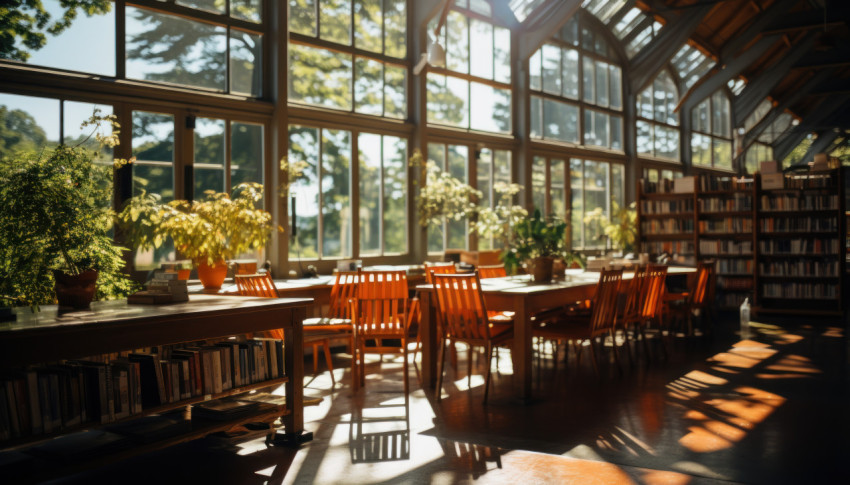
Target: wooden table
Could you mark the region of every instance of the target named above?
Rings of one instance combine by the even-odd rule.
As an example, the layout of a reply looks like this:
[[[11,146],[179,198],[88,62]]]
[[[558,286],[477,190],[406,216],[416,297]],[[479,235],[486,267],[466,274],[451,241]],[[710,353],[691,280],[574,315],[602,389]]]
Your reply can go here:
[[[487,279],[480,281],[487,310],[508,311],[515,312],[512,359],[515,364],[514,373],[514,384],[516,397],[526,402],[531,400],[532,374],[532,329],[531,318],[533,313],[577,301],[592,298],[599,279],[599,272],[568,273],[567,279],[548,283],[532,283],[529,275]],[[434,388],[436,384],[437,355],[438,345],[435,316],[436,304],[432,285],[418,285],[422,315],[420,328],[422,348],[422,376],[424,385]],[[671,267],[667,270],[669,275],[684,275],[695,272],[695,268]],[[624,279],[631,279],[634,273],[624,273]]]

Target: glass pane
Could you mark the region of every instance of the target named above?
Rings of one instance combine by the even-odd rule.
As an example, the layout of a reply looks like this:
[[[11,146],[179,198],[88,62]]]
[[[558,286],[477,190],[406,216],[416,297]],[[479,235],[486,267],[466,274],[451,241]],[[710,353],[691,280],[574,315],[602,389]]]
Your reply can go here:
[[[381,209],[380,204],[381,196],[381,177],[382,141],[380,135],[361,133],[358,138],[359,161],[359,210],[358,214],[360,227],[360,256],[372,256],[379,255],[381,251]]]
[[[542,49],[538,49],[531,57],[529,61],[530,83],[530,89],[535,90],[542,90]]]
[[[407,115],[406,83],[407,69],[401,67],[397,67],[384,64],[384,116],[394,118],[405,119]]]
[[[540,210],[541,214],[547,214],[545,203],[547,191],[546,186],[546,157],[534,156],[532,164],[531,178],[532,186],[532,194],[533,208],[536,210]]]
[[[601,210],[605,218],[610,216],[608,208],[610,198],[608,182],[609,179],[608,174],[609,164],[602,162],[597,162],[586,160],[584,176],[585,214],[589,213],[595,210]],[[603,229],[597,222],[587,222],[585,225],[585,247],[605,247],[605,237]]]
[[[289,0],[289,31],[315,37],[317,33],[316,31],[317,17],[316,4],[318,0]]]
[[[0,158],[11,156],[20,151],[39,151],[45,148],[52,148],[60,143],[60,105],[58,100],[0,93],[0,124],[4,130],[4,135],[0,144]],[[86,118],[92,116],[90,110]]]
[[[336,53],[328,50],[296,44],[289,44],[290,60],[289,95],[290,101],[300,102],[332,108],[347,110],[352,108],[351,82],[352,68],[351,56],[347,54]]]
[[[307,166],[303,171],[303,176],[296,180],[290,187],[290,205],[294,200],[295,207],[290,206],[289,214],[291,223],[294,216],[296,229],[295,239],[289,248],[289,259],[318,259],[319,188],[319,129],[294,125],[289,125],[289,144],[288,159],[290,163],[306,162]]]
[[[443,226],[429,225],[427,229],[428,237],[428,253],[441,252],[445,249],[443,240],[444,230]],[[440,170],[445,170],[446,164],[446,156],[445,154],[446,146],[442,144],[429,143],[427,156],[428,160],[434,162]]]
[[[542,47],[542,60],[543,90],[550,93],[558,95],[562,95],[561,86],[561,68],[560,64],[561,56],[561,49],[553,45],[547,44]]]
[[[321,39],[345,45],[351,45],[351,7],[350,0],[321,0],[319,12],[320,34]]]
[[[217,192],[226,191],[225,170],[225,153],[226,148],[225,137],[225,129],[226,125],[224,120],[198,117],[195,122],[194,137],[194,199],[199,200],[205,196],[204,191],[209,190]]]
[[[609,123],[610,133],[610,148],[617,150],[623,150],[622,129],[622,120],[620,117],[611,115],[609,118],[610,124]]]
[[[383,64],[377,61],[365,58],[359,57],[355,59],[355,78],[354,83],[355,107],[355,111],[359,113],[375,115],[381,115],[383,110]]]
[[[570,166],[571,205],[570,220],[570,227],[572,246],[574,248],[579,248],[583,247],[583,230],[584,206],[583,183],[583,165],[582,160],[574,159],[570,159]]]
[[[471,86],[471,110],[472,118],[470,127],[477,130],[495,132],[510,132],[511,114],[510,91],[504,90],[473,82]]]
[[[469,9],[480,14],[488,17],[492,15],[492,12],[490,4],[487,0],[469,0]]]
[[[231,187],[235,187],[241,183],[250,182],[264,183],[263,171],[264,164],[263,135],[264,125],[238,122],[232,122],[231,127]]]
[[[494,79],[500,82],[507,83],[511,83],[511,60],[510,56],[511,48],[511,34],[509,29],[494,26],[494,56],[495,68]]]
[[[585,102],[595,103],[595,95],[594,91],[595,83],[594,62],[592,58],[587,57],[583,57],[582,64],[583,62],[583,98]]]
[[[551,204],[550,213],[554,214],[562,219],[566,220],[566,194],[565,171],[565,164],[564,160],[558,159],[551,160],[550,173],[551,178],[549,191]]]
[[[542,98],[535,96],[531,96],[530,101],[530,115],[531,119],[530,124],[530,137],[540,138],[543,136],[541,115],[542,107]]]
[[[652,95],[653,91],[652,87],[648,87],[637,95],[636,103],[637,105],[637,116],[648,119],[653,119],[653,114]]]
[[[610,72],[609,81],[610,81],[609,86],[610,91],[609,96],[609,104],[611,108],[619,110],[622,109],[622,78],[621,69],[617,66],[609,65],[609,74]]]
[[[656,145],[658,156],[678,160],[679,158],[679,131],[676,129],[660,126],[656,126],[656,132],[659,136]]]
[[[732,143],[731,141],[714,138],[713,141],[714,159],[713,157],[714,166],[718,168],[732,169]]]
[[[321,189],[322,193],[322,257],[349,257],[351,253],[351,240],[350,185],[351,135],[350,131],[323,129],[322,135]]]
[[[470,58],[471,63],[470,70],[470,74],[487,79],[493,79],[494,56],[493,45],[493,25],[476,19],[470,19],[470,44],[475,46],[475,55]]]
[[[427,75],[427,91],[426,95],[427,103],[427,119],[428,123],[435,123],[446,124],[450,123],[448,119],[448,103],[456,104],[454,100],[450,98],[446,87],[447,80],[445,76],[429,72]]]
[[[568,142],[579,142],[579,137],[578,124],[579,108],[574,105],[546,99],[543,106],[544,114],[543,125],[544,123],[544,136],[546,137]]]
[[[594,112],[594,137],[599,146],[606,147],[610,147],[610,141],[608,135],[608,115],[602,112]]]
[[[408,219],[407,212],[407,139],[390,136],[383,136],[383,168],[384,202],[383,214],[384,230],[384,253],[399,254],[407,252],[408,246],[407,238],[408,234],[407,223]]]
[[[176,3],[182,5],[189,7],[216,13],[225,13],[225,3],[218,0],[177,0]]]
[[[155,193],[160,195],[163,201],[169,201],[174,199],[173,163],[174,159],[174,119],[173,115],[138,111],[133,111],[132,140],[132,155],[137,159],[133,166],[133,184],[134,194],[138,195],[143,190],[149,193]]]
[[[230,13],[232,17],[255,22],[262,22],[262,0],[230,0]],[[304,0],[298,0],[298,3],[302,3]]]
[[[692,163],[695,165],[711,166],[711,140],[709,136],[697,134],[692,134],[691,145],[692,143]]]
[[[637,150],[638,154],[651,156],[654,155],[652,135],[652,125],[648,122],[638,120],[636,123],[636,134]]]
[[[383,52],[382,26],[383,22],[382,0],[356,0],[354,4],[355,46],[368,51],[379,53]]]
[[[262,37],[232,29],[230,40],[230,60],[231,92],[242,93],[257,97],[262,95]]]
[[[447,168],[450,174],[463,182],[467,182],[467,172],[469,155],[467,146],[449,145],[448,150]],[[448,221],[446,225],[447,227],[447,248],[468,249],[467,228],[467,221],[464,219],[459,221]]]
[[[20,50],[27,59],[23,59],[19,56],[9,56],[10,59],[23,60],[29,64],[109,76],[115,76],[115,47],[116,43],[114,8],[105,14],[87,15],[77,15],[71,24],[59,34],[45,34],[45,45],[37,49],[28,48],[17,41],[13,47]],[[42,0],[42,4],[52,19],[61,20],[64,14],[64,10],[59,0]],[[19,4],[22,2],[4,2],[4,6]],[[97,40],[93,41],[92,33],[97,33]],[[34,26],[29,30],[36,30]],[[85,55],[79,54],[85,51]]]
[[[392,57],[399,58],[405,58],[407,54],[406,47],[407,18],[406,11],[406,0],[384,0],[385,54]]]
[[[614,203],[620,208],[624,208],[625,198],[625,175],[624,166],[619,164],[610,164],[611,172],[611,193],[612,209]]]
[[[578,30],[578,24],[577,20],[575,16],[572,16],[567,22],[560,30],[560,35],[561,39],[570,44],[577,46],[579,41]]]
[[[477,162],[477,188],[482,194],[478,206],[488,208],[492,207],[494,196],[492,192],[493,186],[493,151],[488,148],[483,148],[480,152]],[[479,250],[492,249],[492,241],[488,238],[479,237],[478,246]]]
[[[108,123],[101,125],[98,129],[90,125],[84,128],[80,125],[93,115],[95,109],[99,109],[102,116],[113,114],[113,109],[112,105],[106,105],[68,101],[63,101],[63,143],[69,146],[79,145],[97,153],[94,159],[96,163],[113,163],[113,150],[109,147],[101,147],[94,135],[95,130],[101,135],[107,136],[111,134],[112,130]],[[30,136],[26,127],[12,125],[12,130],[18,130],[16,140],[26,140]],[[4,124],[5,115],[0,115],[0,127]],[[0,158],[2,158],[4,149],[0,148]],[[0,107],[3,103],[2,99],[4,95],[0,95]]]
[[[562,49],[562,66],[563,92],[564,96],[574,99],[578,99],[579,95],[579,56],[578,51],[571,49]]]
[[[226,64],[226,47],[227,37],[225,28],[128,6],[126,10],[126,74],[128,78],[170,83],[223,91],[225,87]]]
[[[596,70],[596,104],[603,107],[607,107],[609,103],[608,90],[608,64],[597,61],[595,62]]]
[[[593,51],[594,47],[594,36],[592,31],[585,27],[581,27],[581,33],[582,37],[581,40],[582,48],[589,51]]]
[[[462,73],[469,73],[469,35],[467,23],[467,18],[462,14],[456,11],[452,11],[448,14],[445,26],[447,34],[446,59],[448,69]]]
[[[709,100],[705,100],[692,110],[692,116],[693,130],[705,133],[709,133]]]
[[[446,103],[444,103],[444,120],[452,125],[465,128],[469,126],[469,83],[465,80],[447,76],[446,83]]]

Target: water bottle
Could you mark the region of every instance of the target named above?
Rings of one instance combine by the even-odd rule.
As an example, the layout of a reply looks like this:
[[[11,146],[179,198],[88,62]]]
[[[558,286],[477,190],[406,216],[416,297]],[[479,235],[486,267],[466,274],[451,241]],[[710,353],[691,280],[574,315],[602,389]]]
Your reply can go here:
[[[740,333],[741,339],[749,339],[750,308],[748,298],[746,298],[740,307]]]

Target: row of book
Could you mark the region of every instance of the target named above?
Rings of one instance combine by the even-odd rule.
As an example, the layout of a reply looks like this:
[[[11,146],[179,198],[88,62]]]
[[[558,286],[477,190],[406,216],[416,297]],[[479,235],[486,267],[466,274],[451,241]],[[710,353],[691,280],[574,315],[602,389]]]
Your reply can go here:
[[[255,338],[242,341],[232,339],[211,343],[203,342],[166,346],[107,356],[99,356],[86,360],[68,360],[49,365],[31,367],[10,371],[0,379],[0,440],[52,433],[89,423],[104,424],[139,414],[148,409],[194,397],[215,395],[235,388],[285,376],[283,341],[275,339]]]
[[[673,254],[693,254],[695,251],[695,244],[691,241],[682,240],[678,241],[646,241],[642,243],[643,252],[651,254],[660,254],[664,253]]]
[[[717,260],[716,267],[718,275],[753,275],[754,263],[752,259],[740,259],[742,258],[726,259],[721,258]]]
[[[698,200],[698,207],[701,212],[743,211],[751,211],[753,207],[751,194],[735,194],[731,197],[714,197],[702,198]]]
[[[759,271],[761,275],[768,276],[793,277],[836,277],[840,275],[840,266],[838,261],[824,261],[805,259],[790,261],[776,261],[759,263]]]
[[[759,229],[763,232],[837,232],[839,227],[837,217],[768,217],[760,220],[759,225]]]
[[[802,174],[786,176],[784,180],[785,188],[792,189],[807,189],[834,188],[838,186],[839,180],[837,171],[827,174]]]
[[[683,199],[679,200],[640,200],[640,209],[642,214],[658,214],[683,213],[692,212],[694,209],[694,203],[693,199]]]
[[[732,291],[751,290],[753,287],[753,279],[750,277],[717,277],[717,287],[727,291]]]
[[[640,190],[643,194],[666,193],[672,193],[674,189],[674,181],[670,179],[664,178],[657,182],[653,182],[645,178],[641,178],[639,181]]]
[[[763,297],[768,298],[810,299],[835,299],[838,295],[838,285],[834,284],[818,283],[766,283],[761,285],[761,293]]]
[[[694,221],[691,219],[655,219],[651,220],[645,220],[641,222],[641,232],[646,235],[659,234],[668,234],[691,233],[694,231]]]
[[[701,239],[699,242],[700,254],[705,255],[751,255],[753,252],[753,245],[752,241],[724,240],[707,240]]]
[[[822,256],[826,254],[837,254],[841,247],[837,238],[797,238],[793,239],[779,239],[761,240],[758,247],[760,254],[771,255],[803,255]]]
[[[699,232],[704,233],[752,233],[753,229],[753,222],[752,218],[733,217],[727,217],[722,219],[700,220],[698,224]]]
[[[781,195],[763,195],[760,199],[760,211],[783,211],[806,210],[837,210],[839,207],[839,199],[838,195],[803,194],[802,196],[785,194]]]
[[[699,186],[701,191],[721,191],[744,190],[752,190],[754,182],[753,178],[718,177],[707,177],[699,177]]]

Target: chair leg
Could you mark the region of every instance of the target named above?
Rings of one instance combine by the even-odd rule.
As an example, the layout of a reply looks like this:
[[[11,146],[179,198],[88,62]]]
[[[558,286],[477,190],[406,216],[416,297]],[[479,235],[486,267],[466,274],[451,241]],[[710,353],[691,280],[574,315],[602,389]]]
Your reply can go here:
[[[445,339],[440,339],[440,344],[438,352],[438,368],[437,375],[436,396],[436,400],[439,401],[441,400],[442,388],[442,384],[444,369],[446,348],[446,343]]]
[[[468,388],[471,388],[471,378],[473,365],[474,353],[474,349],[472,345],[468,345],[468,361],[467,370],[468,384]]]
[[[486,406],[488,398],[491,376],[491,361],[493,350],[492,343],[488,341],[486,349],[486,364],[485,389],[484,400],[483,402]]]
[[[622,371],[622,367],[619,359],[615,333],[613,329],[610,329],[609,331],[612,341],[612,350],[614,355],[615,363],[616,363],[619,375],[622,376],[623,372]]]
[[[403,349],[402,348],[403,356],[403,363],[404,367],[403,370],[404,386],[404,390],[405,396],[409,395],[409,376],[408,361],[407,340],[406,338],[402,339]]]
[[[595,343],[595,339],[591,338],[589,340],[591,352],[591,359],[596,376],[599,377],[600,373],[598,367],[596,352]]]
[[[312,353],[313,367],[313,373],[315,376],[318,372],[318,347],[321,343],[317,341],[312,344],[312,348],[313,354]]]
[[[324,339],[322,342],[324,349],[324,353],[329,373],[332,381],[332,385],[335,386],[335,379],[333,369],[332,358],[330,350],[329,339]]]

